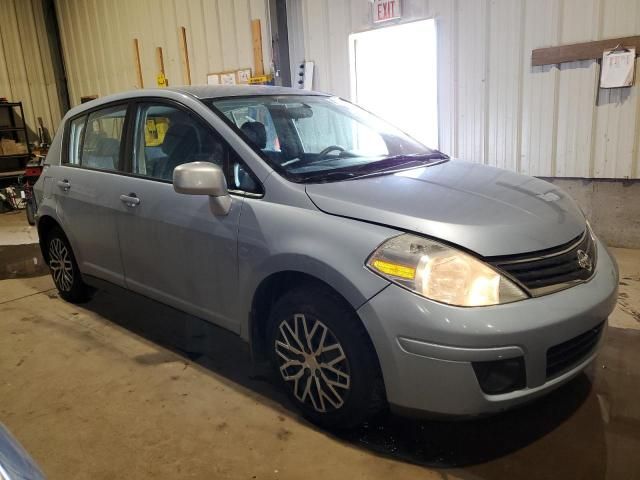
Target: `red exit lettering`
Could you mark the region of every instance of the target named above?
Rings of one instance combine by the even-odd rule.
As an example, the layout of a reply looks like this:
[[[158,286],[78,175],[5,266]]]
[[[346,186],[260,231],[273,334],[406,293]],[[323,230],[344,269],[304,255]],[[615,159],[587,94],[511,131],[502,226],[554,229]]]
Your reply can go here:
[[[399,17],[399,9],[397,4],[399,0],[381,0],[376,3],[375,7],[376,9],[376,17],[375,21],[382,21],[391,19]]]

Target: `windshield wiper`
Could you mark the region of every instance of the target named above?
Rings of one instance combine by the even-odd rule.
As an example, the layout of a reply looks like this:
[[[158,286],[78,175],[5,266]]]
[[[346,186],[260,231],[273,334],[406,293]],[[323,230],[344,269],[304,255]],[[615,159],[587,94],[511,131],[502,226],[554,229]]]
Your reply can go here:
[[[418,154],[398,155],[386,158],[380,161],[363,165],[354,171],[355,174],[354,178],[360,178],[364,176],[376,175],[383,173],[390,173],[427,164],[434,160],[448,160],[450,157],[438,151],[427,154]]]
[[[410,162],[422,162],[434,160],[440,160],[449,159],[449,156],[439,151],[435,151],[430,153],[424,154],[417,153],[415,154],[403,154],[391,156],[385,158],[374,164],[370,164],[368,165],[394,164],[398,165]]]
[[[449,160],[448,156],[438,151],[426,154],[411,154],[391,156],[378,161],[367,163],[356,168],[341,169],[337,170],[321,171],[300,177],[299,180],[304,183],[310,182],[319,183],[353,179],[376,175],[393,173],[399,171],[426,165],[435,160]]]
[[[323,183],[329,181],[337,181],[344,180],[356,177],[356,173],[349,171],[328,171],[324,172],[320,172],[300,177],[300,181],[304,183],[310,182],[319,183]]]

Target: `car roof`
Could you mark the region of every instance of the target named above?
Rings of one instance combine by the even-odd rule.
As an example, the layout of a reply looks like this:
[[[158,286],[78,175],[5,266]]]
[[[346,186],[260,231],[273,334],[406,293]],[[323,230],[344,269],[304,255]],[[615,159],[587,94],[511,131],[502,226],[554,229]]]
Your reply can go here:
[[[168,90],[182,93],[186,93],[201,99],[258,95],[327,95],[322,93],[287,87],[280,87],[265,85],[204,85],[200,86],[179,86],[166,88]]]
[[[171,97],[177,95],[188,95],[200,100],[239,97],[243,96],[284,95],[300,95],[327,96],[327,94],[294,88],[263,85],[204,85],[200,86],[179,86],[157,89],[139,89],[126,91],[106,96],[78,105],[67,112],[65,120],[92,108],[118,101],[127,101],[133,99],[147,97]]]

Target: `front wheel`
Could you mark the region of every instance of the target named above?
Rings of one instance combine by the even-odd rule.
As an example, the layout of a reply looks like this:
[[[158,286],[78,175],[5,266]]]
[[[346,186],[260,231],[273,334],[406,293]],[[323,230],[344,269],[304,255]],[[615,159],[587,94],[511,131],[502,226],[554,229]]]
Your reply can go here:
[[[55,285],[58,290],[60,296],[65,300],[74,303],[81,303],[89,299],[88,289],[83,281],[70,245],[65,235],[58,227],[51,231],[47,237],[47,247],[49,267]]]
[[[360,424],[384,405],[383,385],[376,356],[368,336],[353,309],[327,288],[314,286],[292,290],[278,300],[271,312],[268,337],[271,361],[277,376],[290,398],[308,419],[325,427],[349,428]]]

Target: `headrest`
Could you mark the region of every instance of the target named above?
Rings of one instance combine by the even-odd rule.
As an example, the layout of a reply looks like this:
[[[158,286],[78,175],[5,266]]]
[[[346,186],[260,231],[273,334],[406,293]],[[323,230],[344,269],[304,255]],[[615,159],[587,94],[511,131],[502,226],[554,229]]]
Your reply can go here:
[[[172,154],[176,148],[184,142],[193,143],[197,143],[198,140],[197,133],[193,125],[182,123],[172,123],[166,132],[161,148],[164,153],[168,155]]]
[[[95,155],[100,156],[118,156],[120,148],[120,141],[116,139],[106,137],[104,138],[98,138],[96,142]]]
[[[260,122],[254,121],[244,123],[241,127],[241,130],[257,148],[262,149],[266,149],[267,138],[266,129],[264,124]]]

